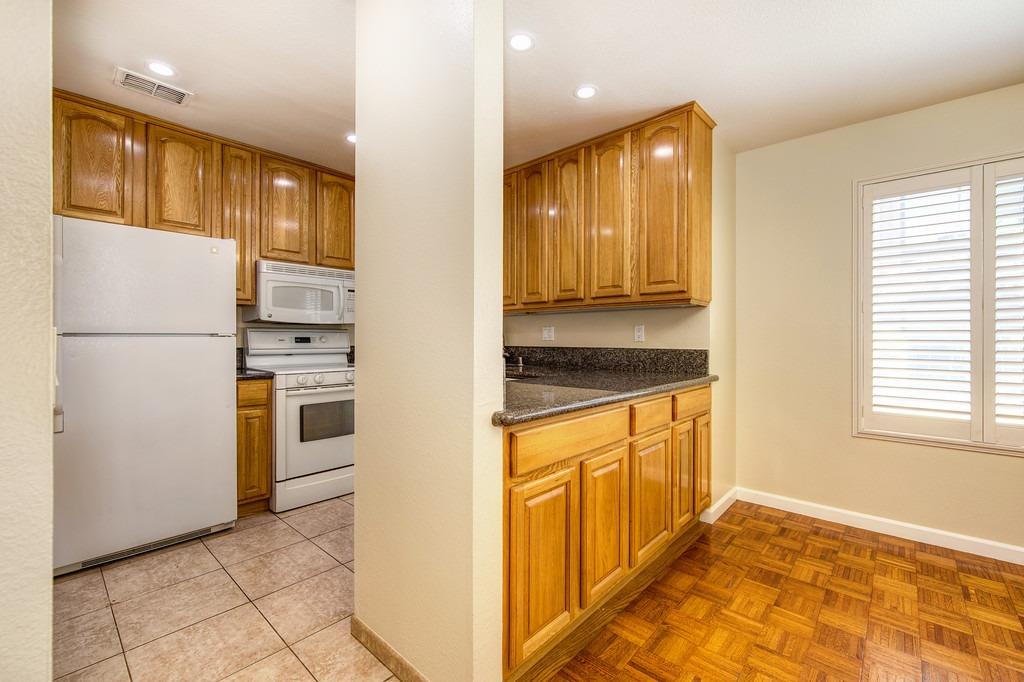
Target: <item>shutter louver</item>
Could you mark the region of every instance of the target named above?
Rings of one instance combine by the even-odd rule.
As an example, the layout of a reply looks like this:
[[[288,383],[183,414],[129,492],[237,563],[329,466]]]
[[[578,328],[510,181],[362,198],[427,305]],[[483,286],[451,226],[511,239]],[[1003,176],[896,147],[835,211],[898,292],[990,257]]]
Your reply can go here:
[[[1024,175],[997,178],[995,185],[995,256],[994,338],[995,394],[994,420],[997,425],[1024,427]]]
[[[872,202],[871,225],[870,408],[877,413],[962,422],[971,420],[971,185],[957,185],[877,199]],[[1021,296],[1019,267],[1016,292]],[[1017,307],[1017,330],[1021,320]]]

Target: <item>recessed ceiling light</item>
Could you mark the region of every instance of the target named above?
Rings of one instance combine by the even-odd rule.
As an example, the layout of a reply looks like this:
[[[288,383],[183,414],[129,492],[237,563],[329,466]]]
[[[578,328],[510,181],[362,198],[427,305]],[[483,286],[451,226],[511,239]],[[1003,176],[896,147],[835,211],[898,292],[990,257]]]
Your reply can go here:
[[[147,65],[150,70],[158,75],[167,76],[171,76],[175,75],[175,70],[168,65],[160,62],[150,61]]]
[[[351,143],[355,144],[357,140],[357,137],[355,133],[351,133],[346,136],[346,140]]]
[[[574,92],[575,97],[582,99],[589,99],[595,96],[597,92],[596,86],[590,85],[581,85]]]
[[[512,49],[518,51],[525,51],[530,49],[534,46],[534,41],[532,37],[526,34],[521,33],[512,35],[509,41],[509,44]]]

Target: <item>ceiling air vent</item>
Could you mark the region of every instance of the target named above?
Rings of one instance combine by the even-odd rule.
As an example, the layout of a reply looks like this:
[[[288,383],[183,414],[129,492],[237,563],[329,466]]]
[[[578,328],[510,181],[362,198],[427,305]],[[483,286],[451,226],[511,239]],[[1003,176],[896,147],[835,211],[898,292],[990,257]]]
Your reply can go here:
[[[187,104],[193,93],[154,79],[139,73],[118,67],[115,74],[115,84],[125,88],[179,105]]]

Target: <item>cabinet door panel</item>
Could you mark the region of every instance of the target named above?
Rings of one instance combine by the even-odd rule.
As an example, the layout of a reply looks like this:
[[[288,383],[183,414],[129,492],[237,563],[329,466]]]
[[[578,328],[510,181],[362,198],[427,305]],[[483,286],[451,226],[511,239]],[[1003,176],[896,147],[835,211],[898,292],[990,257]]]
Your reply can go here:
[[[238,503],[243,503],[265,498],[270,495],[271,457],[270,434],[271,427],[269,406],[238,409],[236,414],[237,442],[237,483]]]
[[[263,258],[304,263],[310,263],[313,257],[314,171],[309,167],[263,154],[261,158],[260,235],[260,251]]]
[[[574,469],[566,469],[537,480],[510,488],[509,533],[509,605],[510,665],[515,666],[556,635],[569,624],[576,610],[575,598],[579,568],[577,555],[578,513],[577,486]]]
[[[548,166],[546,162],[541,162],[520,171],[520,195],[518,239],[520,303],[526,304],[547,302],[549,298],[549,261],[550,225],[548,213]]]
[[[695,491],[694,486],[694,421],[686,421],[672,428],[672,528],[673,532],[685,526],[694,518]]]
[[[515,306],[518,302],[517,275],[517,227],[519,214],[518,207],[518,173],[513,172],[504,175],[503,192],[503,306]]]
[[[236,303],[255,303],[255,260],[258,254],[257,241],[257,199],[258,193],[255,155],[250,151],[235,147],[225,146],[222,150],[222,210],[221,233],[222,238],[236,239]]]
[[[630,457],[631,565],[635,567],[656,551],[669,539],[671,530],[671,430],[666,430],[638,440],[632,443]]]
[[[711,503],[711,415],[708,413],[697,417],[694,421],[695,434],[696,480],[697,489],[696,502],[696,512],[698,513],[709,507]]]
[[[55,97],[53,126],[54,144],[54,211],[60,214],[129,225],[132,221],[132,207],[133,121],[127,117]]]
[[[589,197],[588,240],[589,270],[587,296],[591,299],[630,295],[632,289],[631,262],[632,224],[630,216],[631,196],[630,169],[630,134],[626,133],[601,140],[591,145],[589,151]]]
[[[686,158],[685,153],[686,115],[680,114],[644,126],[639,132],[639,170],[638,235],[639,294],[659,294],[681,292],[687,289],[687,252],[685,198]]]
[[[552,298],[557,301],[582,300],[584,295],[584,197],[583,190],[584,162],[584,150],[580,148],[557,157],[551,163],[551,183],[550,204],[548,214],[551,220],[552,246]]]
[[[214,158],[220,146],[211,140],[154,125],[148,125],[147,227],[212,237],[215,217],[219,217],[213,206],[218,174],[215,170]]]
[[[317,265],[349,269],[354,269],[354,182],[346,178],[322,172],[317,172],[317,197],[316,218],[317,226],[316,241]]]
[[[628,571],[629,521],[628,513],[629,485],[627,447],[620,447],[609,452],[591,457],[581,462],[581,603],[582,608],[587,608],[617,584]]]

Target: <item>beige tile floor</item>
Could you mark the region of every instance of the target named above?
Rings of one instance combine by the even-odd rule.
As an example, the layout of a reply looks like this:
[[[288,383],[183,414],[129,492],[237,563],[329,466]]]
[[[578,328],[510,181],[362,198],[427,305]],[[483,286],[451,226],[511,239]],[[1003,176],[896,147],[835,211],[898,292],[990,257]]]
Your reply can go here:
[[[354,570],[353,531],[356,499],[351,495],[278,514],[266,512],[240,519],[234,530],[59,578],[54,581],[54,676],[60,680],[91,681],[206,680],[345,681],[376,682],[392,679],[390,671],[350,635],[350,617],[353,610]]]

